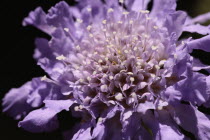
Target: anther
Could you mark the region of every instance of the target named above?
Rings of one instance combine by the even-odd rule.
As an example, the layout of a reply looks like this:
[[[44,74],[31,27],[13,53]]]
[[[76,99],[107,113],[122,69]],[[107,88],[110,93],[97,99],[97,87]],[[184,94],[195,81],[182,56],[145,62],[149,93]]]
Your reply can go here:
[[[106,24],[107,20],[103,20],[102,23],[105,24]]]
[[[89,34],[89,38],[90,36],[92,39],[93,35],[94,34]]]
[[[69,32],[69,28],[64,28],[64,31]]]
[[[112,8],[109,8],[107,12],[110,13],[114,11]]]
[[[124,50],[124,54],[125,52],[127,55],[128,51],[129,50]]]
[[[131,20],[130,19],[129,24],[133,24],[133,22],[135,21]]]
[[[159,66],[162,67],[166,61],[167,60],[162,60],[159,62]]]
[[[100,58],[98,62],[98,63],[102,63],[103,62]]]
[[[89,31],[91,30],[92,26],[90,25],[88,25],[86,29]]]
[[[82,110],[83,109],[83,105],[79,105],[79,109]]]
[[[65,56],[61,55],[59,56],[57,56],[56,59],[59,60],[65,60],[67,58]]]
[[[76,22],[81,23],[84,21],[82,20],[78,18],[77,17]]]
[[[87,11],[90,12],[92,11],[92,8],[87,8]]]
[[[80,50],[80,46],[78,44],[76,47],[77,50]]]
[[[147,10],[140,10],[140,13],[148,14],[150,12]]]
[[[152,50],[157,50],[158,46],[152,46],[152,48],[151,46]]]
[[[46,75],[42,77],[41,80],[41,81],[45,81],[47,79]]]
[[[102,85],[100,88],[102,92],[107,92],[108,90],[108,86],[106,85]]]
[[[124,0],[119,0],[119,3],[123,4],[124,2]]]
[[[123,15],[128,15],[130,13],[128,12],[123,12]]]
[[[99,117],[98,120],[98,122],[102,122],[104,119],[101,117]]]
[[[100,66],[98,70],[98,71],[102,71],[103,70]]]
[[[112,80],[115,78],[113,76],[109,76],[109,79]]]
[[[74,109],[75,111],[79,111],[79,109],[80,111],[79,106],[75,106]]]
[[[133,82],[135,81],[134,77],[130,77],[130,81]]]
[[[123,98],[123,97],[122,93],[116,93],[115,98],[117,101],[121,101]]]
[[[158,29],[158,26],[153,26],[154,29]]]
[[[91,77],[88,76],[87,79],[89,81],[91,81]]]

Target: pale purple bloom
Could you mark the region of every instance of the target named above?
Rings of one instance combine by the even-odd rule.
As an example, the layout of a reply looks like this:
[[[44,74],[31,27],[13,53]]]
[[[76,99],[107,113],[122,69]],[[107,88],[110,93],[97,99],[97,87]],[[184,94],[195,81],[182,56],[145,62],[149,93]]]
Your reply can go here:
[[[109,139],[112,140],[122,139],[129,140],[147,140],[151,139],[160,140],[167,140],[171,139],[175,140],[190,139],[186,133],[189,132],[195,139],[210,140],[210,117],[198,110],[198,106],[210,107],[210,77],[197,72],[202,69],[209,71],[210,67],[201,63],[199,59],[191,57],[190,53],[195,49],[199,49],[210,52],[210,26],[204,26],[200,24],[210,19],[210,13],[205,14],[195,18],[190,18],[184,11],[176,11],[176,0],[154,0],[153,7],[151,11],[146,10],[150,0],[109,0],[77,0],[78,4],[71,7],[63,1],[57,4],[49,10],[47,15],[40,7],[30,13],[28,17],[24,19],[23,25],[33,25],[51,36],[50,40],[39,38],[36,41],[37,47],[33,56],[48,75],[41,78],[35,78],[25,84],[20,88],[10,90],[3,100],[4,112],[16,119],[24,119],[19,122],[19,126],[30,132],[47,132],[55,130],[59,127],[59,122],[57,116],[58,113],[65,110],[70,112],[69,117],[81,118],[81,121],[72,126],[70,130],[63,132],[64,138],[68,140],[88,140],[92,139],[103,140]],[[183,31],[188,32],[201,34],[206,36],[200,39],[193,40],[192,38],[178,40]]]

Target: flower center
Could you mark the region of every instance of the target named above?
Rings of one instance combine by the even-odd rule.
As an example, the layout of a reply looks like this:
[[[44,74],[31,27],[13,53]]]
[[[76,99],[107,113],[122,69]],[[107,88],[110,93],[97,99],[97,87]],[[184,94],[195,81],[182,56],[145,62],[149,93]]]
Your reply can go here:
[[[86,27],[82,41],[78,43],[73,52],[71,52],[66,60],[68,63],[69,71],[73,72],[76,79],[77,90],[84,93],[89,97],[93,97],[99,93],[104,95],[107,99],[120,101],[124,101],[129,105],[142,100],[142,102],[146,99],[142,98],[148,93],[154,93],[153,96],[158,96],[158,94],[164,87],[161,83],[162,74],[167,71],[164,68],[164,63],[169,56],[168,51],[168,46],[175,44],[170,44],[170,39],[166,29],[158,26],[154,20],[150,18],[147,11],[141,11],[138,13],[132,13],[124,12],[119,16],[114,15],[113,9],[108,9],[107,18],[101,21],[101,24],[93,24]]]

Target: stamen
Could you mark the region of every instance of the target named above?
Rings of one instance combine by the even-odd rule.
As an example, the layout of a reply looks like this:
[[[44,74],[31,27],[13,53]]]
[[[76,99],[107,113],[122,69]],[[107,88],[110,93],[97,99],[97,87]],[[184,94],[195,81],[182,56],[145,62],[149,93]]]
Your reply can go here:
[[[166,61],[167,60],[162,60],[159,62],[159,66],[162,67]]]
[[[83,20],[78,18],[77,17],[76,22],[81,23],[83,22]]]
[[[140,13],[147,14],[151,11],[145,10],[140,10]]]
[[[109,8],[107,12],[110,13],[114,11],[113,8]]]
[[[152,48],[151,46],[152,50],[157,50],[158,46],[152,46]]]
[[[119,1],[122,5],[124,2],[124,0],[119,0]]]
[[[104,119],[101,117],[99,117],[98,120],[98,122],[102,122]]]
[[[133,22],[135,21],[131,20],[130,19],[129,24],[133,24]]]
[[[103,20],[102,23],[105,24],[106,24],[107,20]]]
[[[41,81],[45,81],[47,79],[46,75],[42,77],[41,80]]]
[[[76,47],[77,50],[80,50],[80,46],[78,44]]]
[[[123,97],[122,93],[118,93],[115,95],[115,99],[118,101],[120,101],[124,98]]]
[[[65,56],[61,55],[59,56],[57,56],[56,59],[59,60],[65,60],[67,58]]]
[[[91,25],[88,25],[86,29],[89,31],[93,28],[92,27]]]
[[[154,29],[158,29],[158,26],[153,26]]]
[[[93,38],[93,34],[89,34],[89,37]]]
[[[132,77],[130,77],[130,81],[133,82],[136,80]]]
[[[75,106],[74,109],[75,111],[79,111],[79,109],[80,111],[79,106]]]
[[[120,24],[124,23],[122,21],[118,21],[119,25]]]
[[[128,15],[130,13],[128,12],[123,12],[123,15]]]
[[[109,79],[112,80],[115,78],[113,76],[109,76]]]
[[[64,31],[69,32],[69,28],[64,28]]]
[[[90,12],[92,11],[92,8],[87,8],[87,11]]]

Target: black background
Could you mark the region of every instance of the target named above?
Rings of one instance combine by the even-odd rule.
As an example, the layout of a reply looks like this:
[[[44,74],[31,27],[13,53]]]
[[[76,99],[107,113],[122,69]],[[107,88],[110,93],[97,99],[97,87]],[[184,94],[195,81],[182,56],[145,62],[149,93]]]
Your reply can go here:
[[[46,11],[52,6],[53,6],[59,1],[53,0],[12,0],[5,0],[0,2],[0,24],[1,22],[0,31],[0,86],[0,99],[2,99],[5,93],[8,92],[10,88],[15,87],[19,87],[26,82],[30,80],[34,77],[42,76],[45,74],[43,70],[37,66],[35,61],[32,57],[35,46],[34,45],[34,39],[37,37],[48,37],[48,36],[35,28],[30,26],[26,27],[22,27],[21,23],[22,23],[23,18],[27,16],[29,12],[40,6]],[[44,133],[40,134],[33,134],[26,132],[20,128],[17,127],[17,122],[2,113],[1,108],[0,109],[0,140],[11,140],[15,139],[22,140],[60,140],[61,138],[59,132],[55,132],[48,134]],[[187,11],[191,16],[196,16],[197,14],[194,8],[196,3],[200,2],[200,0],[180,0],[178,4],[178,9]],[[72,0],[67,0],[68,4],[72,3]]]

